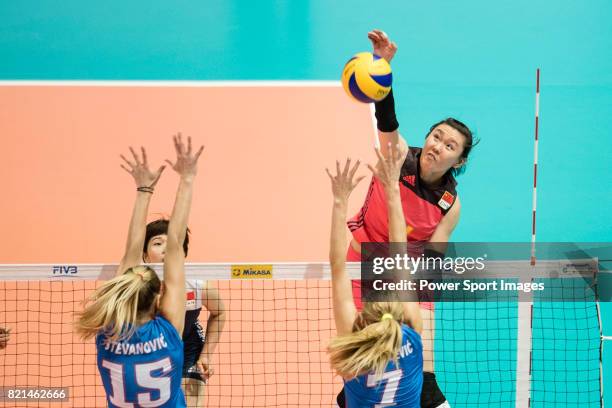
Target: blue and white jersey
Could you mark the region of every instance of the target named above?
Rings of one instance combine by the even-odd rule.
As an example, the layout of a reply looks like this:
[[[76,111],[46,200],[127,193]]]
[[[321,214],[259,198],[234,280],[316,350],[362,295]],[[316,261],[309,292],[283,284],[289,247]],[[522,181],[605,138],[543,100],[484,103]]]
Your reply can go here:
[[[183,334],[183,341],[186,341],[195,335],[198,328],[197,324],[202,307],[203,301],[202,295],[205,285],[204,281],[200,280],[185,280],[186,292],[185,320]]]
[[[402,324],[402,345],[399,352],[398,365],[390,361],[381,379],[377,382],[375,374],[362,375],[345,382],[345,392],[347,408],[366,408],[385,407],[408,408],[420,408],[420,401],[423,382],[423,353],[421,336],[407,325]]]
[[[185,397],[181,389],[181,383],[183,360],[183,343],[177,331],[171,323],[159,314],[157,317],[142,325],[138,329],[130,339],[118,342],[109,342],[103,334],[97,334],[96,340],[98,368],[105,388],[109,408],[161,407],[165,408],[186,407]]]

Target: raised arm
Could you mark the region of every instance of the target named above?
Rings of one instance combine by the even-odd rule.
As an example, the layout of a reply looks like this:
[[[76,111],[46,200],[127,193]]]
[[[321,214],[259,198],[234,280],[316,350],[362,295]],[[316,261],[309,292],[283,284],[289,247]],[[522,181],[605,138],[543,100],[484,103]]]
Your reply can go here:
[[[333,196],[334,200],[332,210],[330,246],[330,264],[332,275],[332,292],[334,312],[337,333],[341,335],[350,333],[357,313],[352,296],[352,286],[346,268],[346,251],[347,247],[346,226],[345,222],[347,217],[348,201],[351,192],[363,177],[359,177],[354,182],[354,177],[359,165],[358,160],[351,170],[350,165],[350,159],[348,159],[342,171],[340,167],[340,163],[336,161],[336,176],[332,175],[328,169],[325,169],[331,181]]]
[[[400,135],[398,130],[399,126],[396,116],[393,89],[386,98],[379,102],[375,103],[375,115],[377,122],[378,135],[381,147],[390,145],[394,146],[398,145],[404,158],[408,150],[408,146]],[[368,37],[372,44],[374,54],[380,56],[390,63],[397,51],[397,44],[389,39],[386,33],[383,31],[375,29],[368,33]],[[388,152],[386,148],[382,148],[382,154],[385,158]]]
[[[127,240],[124,254],[115,275],[123,274],[128,268],[142,264],[142,258],[143,248],[146,230],[146,218],[151,197],[155,186],[160,178],[165,166],[161,166],[156,172],[151,172],[148,167],[147,156],[144,147],[141,147],[141,153],[142,157],[138,157],[134,149],[130,147],[133,158],[132,162],[122,155],[119,155],[125,163],[120,166],[133,177],[137,188],[136,197],[129,226]]]
[[[203,150],[203,145],[194,155],[190,136],[186,147],[180,133],[174,137],[174,142],[177,158],[175,163],[167,161],[170,165],[180,176],[179,184],[172,213],[169,222],[167,234],[166,253],[164,259],[164,292],[161,299],[160,310],[163,316],[170,321],[181,336],[184,327],[185,307],[185,280],[184,265],[185,255],[182,245],[186,232],[191,205],[194,181],[197,171],[197,161]]]
[[[399,183],[399,177],[403,161],[402,153],[398,145],[394,147],[389,145],[387,149],[387,154],[385,158],[380,151],[376,150],[379,162],[376,168],[368,166],[374,174],[381,182],[384,188],[387,200],[389,228],[390,252],[389,256],[393,257],[397,254],[403,255],[407,254],[407,244],[406,223],[401,201]],[[422,331],[422,321],[417,298],[416,293],[407,291],[406,295],[410,295],[408,301],[404,302],[404,316],[407,322],[419,333]],[[400,270],[396,272],[398,280],[410,280],[411,276],[407,270]]]

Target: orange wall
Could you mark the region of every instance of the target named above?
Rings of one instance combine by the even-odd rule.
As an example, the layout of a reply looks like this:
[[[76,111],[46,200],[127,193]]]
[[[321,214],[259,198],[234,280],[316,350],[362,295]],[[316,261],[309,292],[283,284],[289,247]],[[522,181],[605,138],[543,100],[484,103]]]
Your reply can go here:
[[[94,263],[117,262],[122,253],[135,187],[131,178],[120,167],[119,153],[129,153],[128,146],[144,145],[148,150],[150,163],[160,163],[174,154],[170,135],[180,130],[206,146],[199,172],[190,225],[193,235],[189,262],[306,261],[325,260],[327,256],[331,192],[324,168],[347,155],[373,161],[372,143],[373,133],[368,107],[351,102],[339,87],[233,87],[229,88],[193,87],[20,87],[0,87],[0,134],[4,153],[0,165],[3,187],[0,211],[3,226],[0,250],[0,263]],[[168,168],[158,186],[150,208],[151,213],[170,213],[178,177]],[[360,207],[367,188],[366,179],[353,195],[351,214]]]

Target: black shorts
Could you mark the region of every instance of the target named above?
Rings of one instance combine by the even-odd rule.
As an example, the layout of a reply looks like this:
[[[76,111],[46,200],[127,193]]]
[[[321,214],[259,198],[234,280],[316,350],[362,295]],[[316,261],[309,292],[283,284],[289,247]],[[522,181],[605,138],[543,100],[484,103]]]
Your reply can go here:
[[[451,408],[438,386],[434,373],[428,372],[423,372],[423,386],[421,396],[421,408]],[[344,391],[344,387],[337,397],[337,403],[339,407],[344,408],[346,407],[346,401]]]
[[[423,372],[423,386],[421,396],[421,408],[451,408],[447,401],[444,395],[440,389],[437,383],[434,373],[430,372]]]
[[[205,340],[205,332],[197,320],[189,336],[183,340],[184,344],[184,360],[182,376],[184,378],[191,378],[203,381],[205,381],[201,376],[196,365],[203,348]]]

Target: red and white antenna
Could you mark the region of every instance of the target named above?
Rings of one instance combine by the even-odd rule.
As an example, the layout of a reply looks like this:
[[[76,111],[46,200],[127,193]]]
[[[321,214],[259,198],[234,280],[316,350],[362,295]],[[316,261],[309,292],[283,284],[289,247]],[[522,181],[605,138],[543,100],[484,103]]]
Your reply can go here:
[[[536,249],[535,245],[536,241],[536,217],[537,195],[537,175],[538,153],[538,136],[539,114],[540,69],[538,68],[536,72],[536,95],[535,118],[535,132],[534,155],[534,167],[533,190],[532,224],[531,257],[531,266],[535,265],[536,261]]]

